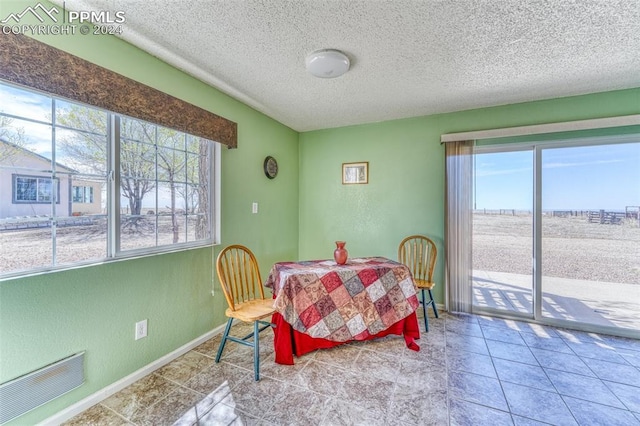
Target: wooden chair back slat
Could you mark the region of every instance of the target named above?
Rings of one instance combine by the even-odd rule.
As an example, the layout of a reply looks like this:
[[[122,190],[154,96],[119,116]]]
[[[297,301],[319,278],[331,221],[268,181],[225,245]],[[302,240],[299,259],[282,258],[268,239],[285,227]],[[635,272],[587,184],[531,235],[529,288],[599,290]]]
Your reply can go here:
[[[430,239],[424,236],[418,235],[413,235],[404,239],[400,244],[398,250],[398,258],[399,262],[404,264],[411,270],[414,279],[432,282],[433,274],[437,256],[437,249],[435,243]]]
[[[256,299],[264,299],[264,291],[257,261],[251,250],[241,245],[231,245],[222,250],[217,257],[216,268],[226,300],[231,310],[236,310],[236,306],[245,302]]]

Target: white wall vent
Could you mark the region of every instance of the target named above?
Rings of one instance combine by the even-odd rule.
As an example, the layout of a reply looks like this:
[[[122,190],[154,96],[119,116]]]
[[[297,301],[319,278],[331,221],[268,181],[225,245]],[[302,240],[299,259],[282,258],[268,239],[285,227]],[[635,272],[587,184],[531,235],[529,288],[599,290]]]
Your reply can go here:
[[[5,423],[70,391],[80,386],[84,381],[84,352],[67,357],[35,371],[29,373],[0,385],[0,424]]]

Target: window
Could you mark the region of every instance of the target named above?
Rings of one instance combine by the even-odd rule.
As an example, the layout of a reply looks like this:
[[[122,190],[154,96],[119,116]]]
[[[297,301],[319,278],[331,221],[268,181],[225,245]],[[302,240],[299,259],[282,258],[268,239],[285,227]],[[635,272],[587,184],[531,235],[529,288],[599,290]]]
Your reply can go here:
[[[13,184],[14,193],[13,201],[15,203],[50,203],[53,198],[52,189],[53,191],[52,178],[13,175],[14,186]],[[58,190],[59,192],[59,185],[57,185]]]
[[[18,275],[30,272],[124,257],[184,249],[212,244],[217,238],[217,213],[219,170],[219,144],[169,128],[60,99],[0,82],[0,164],[0,254],[0,277]]]
[[[93,191],[93,187],[87,186],[73,186],[73,203],[94,203]]]
[[[120,186],[123,196],[119,223],[121,231],[120,246],[121,251],[196,241],[210,238],[208,205],[210,186],[209,172],[210,143],[206,140],[138,120],[123,117],[120,121]]]

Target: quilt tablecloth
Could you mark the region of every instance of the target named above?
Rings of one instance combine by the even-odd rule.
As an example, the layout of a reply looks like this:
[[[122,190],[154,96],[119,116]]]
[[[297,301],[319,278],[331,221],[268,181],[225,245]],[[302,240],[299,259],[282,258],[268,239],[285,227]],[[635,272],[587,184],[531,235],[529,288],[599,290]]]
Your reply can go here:
[[[325,260],[275,263],[264,286],[271,288],[275,297],[274,305],[277,311],[294,330],[314,337],[336,342],[345,342],[351,340],[365,340],[380,333],[414,313],[419,304],[414,281],[408,268],[403,264],[381,257],[351,259],[344,265],[338,265],[333,261]]]

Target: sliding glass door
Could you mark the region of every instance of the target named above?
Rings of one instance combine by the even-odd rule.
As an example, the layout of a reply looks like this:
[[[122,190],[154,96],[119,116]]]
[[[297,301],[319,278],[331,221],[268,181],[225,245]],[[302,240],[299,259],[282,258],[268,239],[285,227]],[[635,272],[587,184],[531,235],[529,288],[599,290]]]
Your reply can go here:
[[[640,220],[638,213],[640,206],[640,142],[635,143],[544,148],[541,152],[542,187],[541,192],[542,225],[541,248],[541,282],[542,298],[541,315],[546,319],[577,322],[596,326],[640,330]]]
[[[622,136],[614,138],[548,142],[524,145],[508,144],[476,147],[474,175],[474,203],[472,244],[473,266],[473,312],[501,313],[511,316],[530,318],[544,323],[573,326],[587,330],[612,332],[625,335],[640,336],[640,139],[636,136]]]
[[[533,150],[527,150],[494,152],[490,149],[485,152],[475,154],[475,180],[474,185],[472,254],[473,274],[473,305],[484,309],[529,314],[533,313],[532,239],[533,235]]]

